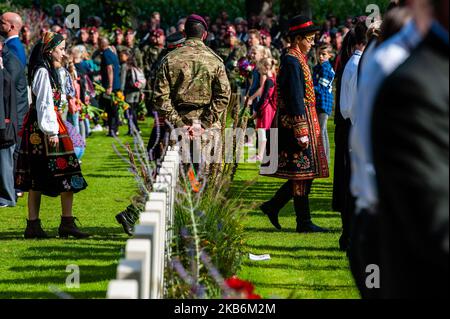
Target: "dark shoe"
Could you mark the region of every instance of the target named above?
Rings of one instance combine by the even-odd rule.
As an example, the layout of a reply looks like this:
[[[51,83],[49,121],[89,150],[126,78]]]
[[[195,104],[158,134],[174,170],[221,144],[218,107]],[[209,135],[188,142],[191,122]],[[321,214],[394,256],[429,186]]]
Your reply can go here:
[[[297,225],[296,232],[301,233],[315,233],[320,232],[324,233],[329,231],[328,230],[314,224],[315,223],[310,222],[310,223],[299,225]]]
[[[48,236],[42,228],[40,219],[37,219],[32,221],[28,220],[27,221],[27,226],[25,231],[24,234],[25,239],[35,239],[33,238],[44,239],[49,238]]]
[[[133,236],[134,226],[139,217],[140,213],[138,209],[133,205],[129,205],[124,211],[115,216],[116,219],[118,223],[122,225],[125,232],[127,234],[130,236]]]
[[[72,236],[78,239],[86,238],[90,236],[89,234],[80,231],[76,225],[75,222],[76,217],[61,217],[61,223],[59,227],[58,232],[60,238],[67,238],[70,236]]]
[[[269,219],[272,224],[276,229],[281,230],[282,228],[280,224],[279,223],[278,216],[279,212],[275,210],[271,206],[269,202],[264,202],[260,207],[261,211],[268,216]]]

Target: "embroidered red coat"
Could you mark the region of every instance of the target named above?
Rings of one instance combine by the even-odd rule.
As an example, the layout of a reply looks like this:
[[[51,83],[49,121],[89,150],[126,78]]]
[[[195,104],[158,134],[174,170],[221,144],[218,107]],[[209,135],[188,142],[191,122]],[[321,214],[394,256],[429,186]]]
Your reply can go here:
[[[328,164],[322,142],[321,133],[315,106],[315,95],[312,77],[304,54],[292,48],[282,59],[278,80],[278,111],[273,127],[278,127],[278,160],[276,173],[270,175],[270,176],[292,180],[309,180],[317,178],[325,178],[329,176]],[[300,145],[299,140],[306,135],[309,139],[309,144],[304,150]]]

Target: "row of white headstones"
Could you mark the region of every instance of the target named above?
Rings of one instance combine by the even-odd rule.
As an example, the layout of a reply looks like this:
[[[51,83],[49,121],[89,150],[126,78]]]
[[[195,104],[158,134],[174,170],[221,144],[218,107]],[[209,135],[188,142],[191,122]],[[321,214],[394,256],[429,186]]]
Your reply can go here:
[[[164,272],[169,260],[171,243],[173,235],[172,229],[174,214],[174,200],[176,184],[179,176],[180,158],[178,146],[169,148],[164,157],[151,193],[145,207],[145,211],[140,214],[139,221],[134,230],[134,237],[126,241],[125,258],[120,260],[117,269],[116,279],[109,282],[107,293],[107,299],[160,299],[164,297]]]

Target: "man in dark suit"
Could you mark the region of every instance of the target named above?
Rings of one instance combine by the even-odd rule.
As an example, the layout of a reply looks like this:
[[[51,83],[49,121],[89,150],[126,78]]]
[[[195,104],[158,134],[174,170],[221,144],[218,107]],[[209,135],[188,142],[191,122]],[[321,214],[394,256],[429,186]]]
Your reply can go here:
[[[1,45],[4,43],[4,39],[0,34],[0,46],[2,46],[2,54],[3,64],[5,68],[11,76],[15,91],[17,116],[17,132],[20,132],[22,128],[24,118],[27,113],[29,109],[28,91],[27,82],[25,71],[25,66],[21,63],[19,59],[6,45]],[[17,160],[21,141],[21,137],[17,135],[17,141],[14,154],[14,162],[18,161]]]
[[[448,298],[449,235],[449,67],[448,0],[433,0],[436,19],[424,41],[412,54],[409,59],[386,80],[381,89],[374,109],[372,131],[374,160],[378,185],[380,222],[379,227],[380,238],[379,245],[381,256],[380,266],[381,294],[382,298]]]
[[[2,47],[3,45],[0,41],[0,208],[9,207],[14,207],[16,204],[16,194],[14,190],[14,158],[13,156],[15,147],[17,132],[17,117],[15,97],[14,85],[10,74],[4,66],[2,54]]]

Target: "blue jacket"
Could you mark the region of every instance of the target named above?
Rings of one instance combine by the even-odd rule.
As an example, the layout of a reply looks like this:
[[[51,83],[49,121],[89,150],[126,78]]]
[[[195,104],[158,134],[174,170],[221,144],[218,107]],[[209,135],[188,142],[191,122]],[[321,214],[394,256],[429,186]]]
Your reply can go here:
[[[6,46],[13,52],[13,54],[17,56],[22,64],[24,65],[22,66],[26,66],[27,62],[26,61],[26,56],[25,49],[23,45],[18,37],[16,37],[6,42]]]
[[[335,75],[335,73],[329,61],[327,61],[322,64],[319,64],[314,67],[313,73],[313,77],[314,87],[316,95],[316,106],[318,113],[326,113],[331,116],[332,112],[332,109],[334,101],[334,97],[332,92],[333,82]]]

